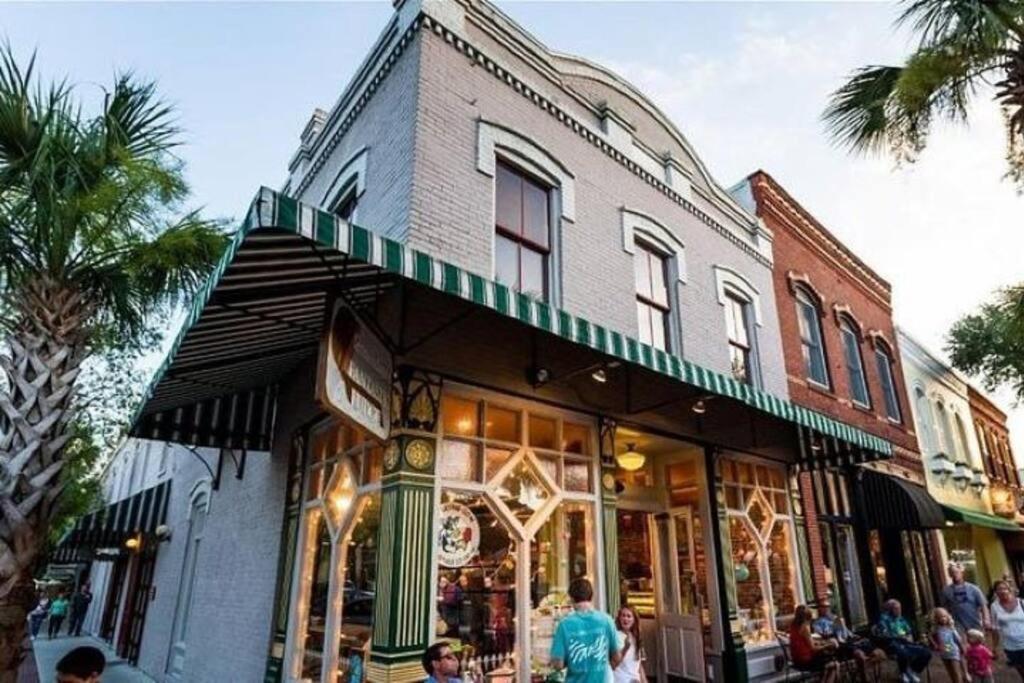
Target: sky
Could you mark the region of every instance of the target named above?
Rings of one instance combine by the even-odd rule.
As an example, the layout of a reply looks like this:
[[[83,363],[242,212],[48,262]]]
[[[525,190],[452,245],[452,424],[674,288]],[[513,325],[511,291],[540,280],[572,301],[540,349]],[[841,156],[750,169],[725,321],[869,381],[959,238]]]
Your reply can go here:
[[[941,357],[948,327],[1001,287],[1024,279],[1024,200],[1003,177],[1005,148],[1000,111],[982,96],[967,128],[936,125],[928,147],[915,164],[896,165],[890,158],[852,156],[830,145],[819,118],[828,96],[851,70],[867,64],[896,63],[912,48],[909,36],[892,27],[899,7],[887,2],[500,2],[502,9],[554,50],[581,55],[615,69],[651,97],[687,136],[719,182],[728,187],[759,167],[769,172],[828,228],[892,284],[897,323]],[[195,202],[214,217],[239,217],[260,185],[281,186],[302,129],[314,107],[331,108],[392,12],[390,1],[326,3],[218,3],[0,4],[0,32],[23,58],[36,50],[43,75],[69,78],[83,100],[98,102],[117,71],[129,70],[158,82],[161,94],[177,107],[187,143],[181,150]],[[1009,413],[1015,451],[1024,463],[1024,408],[1015,408],[1007,392],[996,392],[996,402]]]

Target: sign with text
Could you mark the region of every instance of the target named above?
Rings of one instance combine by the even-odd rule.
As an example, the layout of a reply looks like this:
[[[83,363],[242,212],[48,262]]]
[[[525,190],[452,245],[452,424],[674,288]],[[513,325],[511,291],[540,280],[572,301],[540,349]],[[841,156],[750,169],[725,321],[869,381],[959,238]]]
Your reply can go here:
[[[390,400],[392,369],[391,355],[383,343],[366,327],[343,301],[337,300],[334,304],[327,332],[322,343],[317,393],[319,400],[326,406],[383,441],[388,437],[390,426]]]

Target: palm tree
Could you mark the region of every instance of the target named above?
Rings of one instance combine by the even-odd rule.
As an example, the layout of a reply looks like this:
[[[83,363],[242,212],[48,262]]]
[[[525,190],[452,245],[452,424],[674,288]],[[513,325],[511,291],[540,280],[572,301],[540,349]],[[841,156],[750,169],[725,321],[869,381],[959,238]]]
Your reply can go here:
[[[22,70],[8,45],[0,49],[0,340],[0,410],[0,683],[14,682],[23,653],[25,614],[34,601],[32,577],[46,542],[48,525],[61,506],[61,478],[76,408],[75,388],[84,360],[106,349],[135,343],[146,329],[148,320],[196,289],[224,249],[227,237],[215,225],[180,209],[188,192],[180,163],[172,154],[180,133],[172,120],[173,110],[158,100],[155,86],[129,74],[116,77],[96,115],[86,116],[64,80],[44,87],[34,78],[34,56]]]
[[[909,25],[920,38],[919,45],[902,66],[867,66],[855,71],[844,85],[834,92],[823,117],[833,140],[856,151],[892,151],[899,158],[913,160],[925,145],[931,122],[937,118],[966,122],[971,97],[993,86],[995,100],[1003,109],[1007,128],[1009,174],[1024,190],[1024,4],[1019,0],[905,0],[898,24]]]

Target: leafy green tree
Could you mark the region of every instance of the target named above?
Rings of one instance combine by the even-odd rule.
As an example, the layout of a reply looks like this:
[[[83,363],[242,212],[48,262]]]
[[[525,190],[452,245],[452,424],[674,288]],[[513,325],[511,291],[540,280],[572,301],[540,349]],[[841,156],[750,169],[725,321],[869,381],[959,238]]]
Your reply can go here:
[[[937,118],[966,123],[971,98],[994,85],[994,99],[1004,111],[1007,133],[1009,174],[1024,190],[1024,4],[1019,0],[905,0],[898,24],[908,25],[920,39],[917,47],[902,65],[871,65],[855,71],[844,85],[834,92],[823,116],[831,137],[838,143],[860,152],[892,151],[898,158],[912,160],[924,148],[932,122]]]
[[[33,601],[32,572],[60,506],[79,404],[76,389],[84,361],[111,349],[138,347],[152,319],[200,286],[225,247],[227,237],[218,226],[183,208],[188,193],[180,161],[172,154],[181,133],[173,121],[173,110],[158,99],[155,85],[128,74],[117,76],[94,114],[86,114],[66,80],[43,85],[34,76],[34,57],[22,69],[9,46],[0,49],[0,375],[5,380],[0,385],[0,683],[14,683],[24,651],[26,614]]]
[[[964,317],[955,323],[949,334],[948,347],[953,364],[965,372],[983,377],[986,387],[991,390],[999,386],[1009,386],[1018,399],[1024,399],[1024,284],[1002,290],[993,302],[983,305],[978,312]]]

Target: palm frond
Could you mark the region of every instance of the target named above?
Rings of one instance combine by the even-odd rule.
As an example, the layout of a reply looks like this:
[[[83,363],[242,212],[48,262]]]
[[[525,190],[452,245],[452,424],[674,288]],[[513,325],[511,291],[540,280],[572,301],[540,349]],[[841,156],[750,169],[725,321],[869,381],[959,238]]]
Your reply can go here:
[[[885,147],[887,130],[890,123],[888,105],[898,81],[903,72],[902,67],[886,66],[868,66],[855,71],[846,83],[833,93],[823,116],[829,134],[835,143],[855,151],[879,151]]]
[[[906,0],[903,4],[903,10],[897,21],[897,25],[910,25],[920,37],[922,47],[932,47],[953,42],[972,50],[1003,47],[1011,38],[1024,39],[1024,8],[1018,0]]]
[[[120,75],[108,100],[103,121],[105,128],[108,152],[113,153],[123,149],[132,158],[150,157],[167,152],[178,144],[177,137],[181,131],[173,121],[173,108],[157,99],[155,82],[138,82],[130,73]]]

